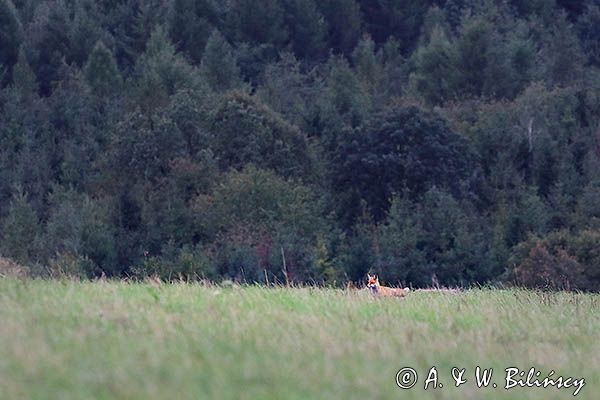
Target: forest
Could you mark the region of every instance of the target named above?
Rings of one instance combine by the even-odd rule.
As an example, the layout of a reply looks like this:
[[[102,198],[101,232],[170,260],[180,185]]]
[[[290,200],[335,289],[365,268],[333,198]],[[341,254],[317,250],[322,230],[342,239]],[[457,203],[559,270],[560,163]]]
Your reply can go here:
[[[0,264],[22,265],[32,277],[145,278],[300,284],[339,285],[363,280],[367,272],[378,273],[384,282],[418,287],[511,284],[535,288],[600,290],[600,4],[593,0],[0,0]]]

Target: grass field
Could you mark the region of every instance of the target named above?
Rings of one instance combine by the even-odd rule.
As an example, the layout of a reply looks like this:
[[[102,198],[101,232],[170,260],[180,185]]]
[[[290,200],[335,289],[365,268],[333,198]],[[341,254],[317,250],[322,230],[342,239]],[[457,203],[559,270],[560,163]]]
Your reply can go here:
[[[505,368],[516,367],[526,371],[535,366],[542,380],[552,369],[564,377],[585,378],[585,384],[576,398],[597,399],[600,392],[600,296],[563,293],[548,294],[514,290],[471,290],[457,294],[417,292],[404,299],[375,298],[364,292],[306,288],[218,287],[182,284],[156,286],[118,282],[90,282],[22,280],[0,279],[0,399],[405,399],[572,399],[575,388],[505,388]],[[394,383],[398,369],[412,366],[420,376],[413,389],[403,390]],[[492,379],[499,387],[477,388],[474,367],[494,368]],[[439,381],[445,387],[424,391],[424,382],[432,365],[437,367]],[[456,388],[450,372],[453,367],[465,368],[466,383]]]

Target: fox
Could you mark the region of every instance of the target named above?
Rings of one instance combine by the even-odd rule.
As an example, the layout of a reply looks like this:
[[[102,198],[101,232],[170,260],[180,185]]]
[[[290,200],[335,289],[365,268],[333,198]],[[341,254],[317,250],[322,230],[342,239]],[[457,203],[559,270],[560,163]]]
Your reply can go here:
[[[377,275],[372,276],[368,273],[368,282],[367,286],[373,294],[377,296],[388,297],[405,297],[410,292],[410,288],[393,288],[380,285],[379,280]]]

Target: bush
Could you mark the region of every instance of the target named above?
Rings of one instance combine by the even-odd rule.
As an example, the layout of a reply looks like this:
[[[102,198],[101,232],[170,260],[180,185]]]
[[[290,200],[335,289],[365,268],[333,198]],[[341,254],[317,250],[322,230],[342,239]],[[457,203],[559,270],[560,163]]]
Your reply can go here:
[[[290,226],[305,237],[313,238],[323,225],[320,206],[313,192],[309,187],[284,179],[272,172],[257,169],[253,167],[247,167],[243,172],[234,171],[224,176],[221,184],[215,187],[211,194],[198,196],[193,206],[204,235],[211,239],[215,239],[218,234],[237,226],[247,226],[256,231],[274,232],[279,226]]]
[[[212,262],[218,275],[223,278],[228,278],[236,281],[259,282],[257,281],[265,282],[265,274],[269,275],[270,281],[276,271],[266,271],[269,267],[268,262],[268,257],[271,251],[271,240],[269,236],[263,232],[257,232],[256,230],[241,226],[233,228],[226,232],[220,234],[218,239],[212,244]]]
[[[563,230],[554,232],[542,237],[533,236],[516,246],[513,250],[510,261],[513,266],[506,275],[505,279],[530,288],[573,289],[596,291],[600,290],[600,231],[594,230],[586,230],[575,233]]]
[[[323,280],[327,268],[317,262],[317,242],[325,230],[326,224],[322,215],[321,203],[315,196],[311,188],[290,180],[285,179],[270,171],[248,167],[241,172],[232,171],[224,176],[221,184],[216,186],[210,194],[198,196],[193,206],[203,242],[210,243],[210,257],[217,274],[228,279],[265,282],[265,270],[270,278],[284,281],[282,249],[285,255],[288,279],[295,281]]]
[[[164,281],[182,280],[189,281],[193,281],[203,279],[214,279],[215,275],[213,267],[204,249],[199,246],[185,246],[178,248],[171,242],[164,247],[160,256],[150,256],[146,255],[143,261],[140,265],[131,268],[131,272],[134,277],[141,279],[152,277],[158,277]]]
[[[77,263],[84,262],[84,275],[105,273],[110,275],[118,273],[117,258],[117,252],[113,229],[111,225],[106,202],[93,199],[85,194],[78,193],[71,189],[66,189],[57,186],[49,198],[50,207],[44,235],[38,239],[41,252],[44,256],[43,260],[53,264],[61,265],[59,269],[73,262]],[[67,261],[66,258],[72,258],[79,261]],[[62,254],[58,258],[56,254]]]
[[[579,287],[583,268],[574,257],[570,256],[563,248],[554,248],[551,252],[546,248],[543,243],[538,241],[531,249],[528,255],[515,269],[515,277],[517,283],[529,288],[568,290]]]

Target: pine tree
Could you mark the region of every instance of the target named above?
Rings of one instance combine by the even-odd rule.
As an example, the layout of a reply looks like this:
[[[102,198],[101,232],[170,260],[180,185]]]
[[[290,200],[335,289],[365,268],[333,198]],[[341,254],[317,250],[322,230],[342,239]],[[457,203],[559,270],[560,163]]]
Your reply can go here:
[[[38,88],[37,79],[26,57],[24,50],[22,48],[19,50],[18,61],[13,67],[12,76],[13,86],[19,91],[22,96],[28,96],[38,92]]]
[[[95,46],[84,68],[84,74],[88,83],[94,92],[101,96],[117,91],[122,80],[115,60],[112,54],[101,41],[98,41]]]
[[[556,18],[556,22],[551,28],[544,47],[541,53],[543,58],[544,72],[545,77],[554,83],[563,85],[570,84],[582,77],[583,71],[583,66],[586,60],[580,46],[579,40],[574,33],[574,29],[571,23],[567,20],[567,16],[563,13]]]
[[[36,212],[28,201],[26,194],[18,189],[13,196],[9,206],[7,215],[0,225],[2,233],[0,237],[0,254],[10,257],[22,263],[32,261],[34,255],[33,251],[36,237],[39,233],[39,221]]]
[[[458,54],[458,68],[460,72],[460,92],[469,94],[473,94],[478,96],[482,94],[485,81],[484,73],[488,67],[490,63],[501,60],[490,60],[490,49],[493,39],[493,30],[491,25],[488,21],[481,17],[467,19],[460,28],[460,35],[456,42],[456,46]]]
[[[32,67],[38,78],[41,94],[45,96],[49,95],[58,81],[62,78],[65,71],[65,63],[70,64],[69,52],[72,45],[70,35],[70,17],[68,7],[64,1],[55,1],[57,2],[41,3],[36,9],[34,19],[27,27],[25,46]]]
[[[577,28],[582,45],[582,46],[589,58],[589,61],[596,66],[600,68],[600,6],[590,4],[586,12],[580,16],[577,24]]]
[[[286,22],[290,30],[290,37],[295,55],[301,59],[314,59],[324,54],[325,49],[327,30],[327,25],[323,16],[319,10],[314,0],[285,0],[286,12]]]
[[[323,0],[318,2],[319,7],[326,20],[329,29],[328,34],[328,38],[329,46],[337,53],[350,54],[355,47],[360,38],[361,30],[361,23],[360,8],[358,4],[355,0]]]
[[[76,1],[70,8],[71,15],[69,23],[69,36],[71,43],[69,51],[68,59],[70,63],[74,63],[79,67],[83,67],[98,41],[102,39],[111,40],[110,36],[103,32],[100,22],[96,2]]]
[[[230,45],[216,28],[209,38],[204,53],[200,69],[209,85],[215,91],[220,92],[229,90],[240,87],[242,81],[240,75],[240,70],[237,64],[236,58]]]
[[[135,70],[134,95],[143,110],[152,110],[165,106],[168,102],[169,97],[180,90],[194,88],[198,85],[197,73],[194,69],[181,55],[177,54],[174,46],[161,26],[154,30],[147,43],[145,52],[137,60]]]
[[[422,29],[423,20],[428,9],[433,1],[398,1],[382,0],[378,1],[366,0],[357,0],[360,6],[362,12],[363,22],[368,32],[377,44],[385,42],[389,37],[393,36],[400,42],[403,53],[407,54],[413,51],[418,43],[418,39]]]
[[[462,9],[464,5],[464,0],[447,0],[444,5],[443,10],[446,16],[446,20],[447,20],[452,30],[455,31],[460,25],[461,20],[463,11]]]
[[[215,11],[210,1],[206,0],[173,0],[169,17],[169,33],[178,50],[187,53],[194,64],[200,63],[205,46],[213,28],[212,27],[211,21],[215,19]]]
[[[379,56],[375,50],[375,44],[369,35],[365,35],[358,43],[352,54],[352,59],[354,66],[356,72],[369,91],[373,89],[378,79],[381,79],[382,67]]]
[[[259,1],[251,0],[232,0],[228,13],[226,23],[230,33],[229,37],[234,37],[236,41],[249,43],[253,45],[266,44],[271,45],[277,48],[283,45],[288,40],[288,32],[284,22],[284,11],[279,0],[263,0]]]
[[[454,47],[442,29],[437,28],[432,31],[430,42],[425,46],[419,48],[415,54],[415,71],[410,77],[412,88],[428,102],[432,104],[438,104],[450,98],[455,94],[456,86],[456,65],[457,55]]]
[[[134,64],[145,49],[151,37],[156,31],[158,26],[164,23],[168,14],[165,1],[161,0],[130,0],[125,7],[121,7],[122,12],[127,14],[120,17],[122,26],[120,26],[117,32],[117,54],[119,65],[127,65]]]
[[[23,38],[23,30],[14,5],[11,0],[0,0],[0,68],[3,66],[9,68],[17,62],[18,57],[19,47]]]
[[[306,128],[305,123],[312,118],[308,115],[320,106],[316,104],[316,98],[322,89],[322,82],[314,80],[314,76],[302,73],[300,61],[290,53],[283,53],[279,61],[269,65],[265,68],[264,78],[264,82],[257,91],[258,97],[271,107],[275,111],[280,113],[290,122],[302,128]]]
[[[452,27],[447,20],[447,17],[443,10],[436,6],[432,6],[427,12],[424,18],[422,27],[421,28],[421,34],[418,41],[420,46],[425,45],[430,41],[432,32],[436,29],[440,29],[448,33],[453,32]]]

